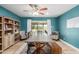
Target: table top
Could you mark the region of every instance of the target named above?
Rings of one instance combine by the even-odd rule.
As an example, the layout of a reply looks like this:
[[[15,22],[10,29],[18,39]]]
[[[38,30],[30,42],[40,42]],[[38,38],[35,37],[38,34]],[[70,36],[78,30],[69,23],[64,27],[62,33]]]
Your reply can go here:
[[[25,41],[30,42],[52,42],[52,38],[51,40],[49,36],[45,36],[41,35],[43,36],[32,36],[28,39]]]

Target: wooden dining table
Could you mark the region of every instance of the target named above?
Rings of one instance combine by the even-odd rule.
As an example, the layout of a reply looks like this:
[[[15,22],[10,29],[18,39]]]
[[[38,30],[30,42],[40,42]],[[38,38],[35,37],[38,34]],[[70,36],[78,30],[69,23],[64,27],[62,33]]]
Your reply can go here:
[[[28,43],[33,43],[36,48],[36,50],[32,53],[39,54],[41,53],[42,50],[44,53],[43,47],[47,45],[49,45],[49,43],[52,43],[52,39],[48,36],[44,36],[46,35],[42,36],[44,35],[40,36],[32,36],[28,39],[25,41]]]

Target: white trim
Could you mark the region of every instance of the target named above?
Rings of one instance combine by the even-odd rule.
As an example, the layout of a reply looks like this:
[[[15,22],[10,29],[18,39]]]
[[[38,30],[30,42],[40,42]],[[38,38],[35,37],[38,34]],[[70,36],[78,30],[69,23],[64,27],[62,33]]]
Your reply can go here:
[[[31,19],[27,19],[27,32],[30,32],[31,30],[31,22],[32,20]]]
[[[48,35],[52,34],[51,33],[51,19],[47,19],[47,23],[48,29]]]
[[[69,46],[75,50],[79,52],[79,49],[72,45],[61,39],[60,40],[60,41]]]

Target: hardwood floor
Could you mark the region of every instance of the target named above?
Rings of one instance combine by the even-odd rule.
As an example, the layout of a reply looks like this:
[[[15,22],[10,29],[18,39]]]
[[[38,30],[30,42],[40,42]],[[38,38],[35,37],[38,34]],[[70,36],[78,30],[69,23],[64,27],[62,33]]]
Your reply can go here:
[[[25,48],[24,44],[25,44],[25,41],[21,41],[19,42],[6,50],[1,54],[17,54],[15,53],[19,54],[18,51],[23,52],[25,51],[22,49],[24,45]],[[52,41],[55,42],[61,47],[62,47],[62,54],[79,54],[79,52],[74,49],[71,47],[65,44],[61,41]],[[25,49],[25,50],[26,50],[27,49]],[[24,54],[25,54],[25,53],[24,52]]]
[[[61,48],[62,46],[62,54],[79,54],[79,51],[77,51],[71,47],[65,44],[61,41],[53,41],[56,42]]]
[[[21,41],[17,43],[4,51],[2,54],[18,54],[22,52],[23,52],[23,50],[27,45],[26,46],[25,41]]]

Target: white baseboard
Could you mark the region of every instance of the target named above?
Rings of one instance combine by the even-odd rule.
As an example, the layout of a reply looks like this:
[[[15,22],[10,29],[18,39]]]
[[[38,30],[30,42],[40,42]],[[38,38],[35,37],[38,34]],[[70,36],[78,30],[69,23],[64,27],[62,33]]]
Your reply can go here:
[[[72,48],[77,51],[79,52],[79,49],[72,45],[61,39],[59,40],[61,41]]]

